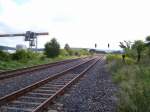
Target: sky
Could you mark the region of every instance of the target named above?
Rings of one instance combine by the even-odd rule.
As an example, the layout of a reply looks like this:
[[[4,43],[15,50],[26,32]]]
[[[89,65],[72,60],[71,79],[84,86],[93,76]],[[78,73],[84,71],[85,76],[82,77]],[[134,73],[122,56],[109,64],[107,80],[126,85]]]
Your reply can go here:
[[[38,47],[40,48],[44,47],[44,44],[54,37],[55,37],[61,45],[62,49],[67,42],[71,47],[94,48],[94,44],[97,43],[97,49],[108,49],[107,46],[108,42],[110,45],[109,49],[113,49],[117,50],[120,49],[118,45],[120,41],[127,40],[132,40],[130,41],[139,40],[145,40],[146,36],[150,35],[150,1],[148,0],[0,0],[0,34],[11,33],[23,33],[29,30],[36,32],[49,32],[49,36],[38,36]],[[0,45],[5,45],[9,46],[14,47],[18,44],[24,44],[28,45],[28,42],[24,42],[24,37],[7,37],[3,38],[0,38]]]

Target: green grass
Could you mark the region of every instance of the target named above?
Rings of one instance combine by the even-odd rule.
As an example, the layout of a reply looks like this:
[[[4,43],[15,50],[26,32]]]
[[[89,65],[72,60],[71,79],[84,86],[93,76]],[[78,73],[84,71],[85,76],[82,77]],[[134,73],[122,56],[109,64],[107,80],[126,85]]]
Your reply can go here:
[[[20,68],[29,67],[42,64],[50,63],[63,60],[67,59],[80,58],[76,56],[61,56],[61,55],[57,57],[52,59],[53,58],[44,58],[46,57],[42,58],[41,57],[29,60],[24,60],[16,61],[12,60],[4,61],[0,61],[0,71],[3,71],[16,69]]]
[[[129,58],[127,58],[126,63],[123,63],[120,55],[108,55],[107,58],[108,66],[111,72],[113,77],[113,81],[117,84],[119,88],[119,92],[117,93],[118,99],[119,97],[117,112],[150,112],[150,66],[149,59],[143,59],[141,63],[137,64],[133,59]]]

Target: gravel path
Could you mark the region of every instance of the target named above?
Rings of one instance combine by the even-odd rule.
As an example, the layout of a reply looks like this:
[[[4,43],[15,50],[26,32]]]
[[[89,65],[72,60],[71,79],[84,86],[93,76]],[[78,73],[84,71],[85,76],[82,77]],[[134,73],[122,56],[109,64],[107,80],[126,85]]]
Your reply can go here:
[[[65,64],[52,67],[36,71],[35,71],[31,73],[26,73],[23,75],[22,75],[15,77],[3,80],[0,81],[0,97],[1,97],[15,91],[27,86],[31,84],[41,80],[51,75],[62,71],[70,67],[85,61],[88,59],[82,59],[80,60],[79,60]]]
[[[115,94],[117,91],[117,87],[112,83],[110,74],[108,73],[106,68],[104,67],[105,63],[103,60],[103,63],[98,62],[96,66],[95,66],[88,72],[86,74],[79,82],[78,84],[74,86],[65,94],[59,98],[58,98],[54,104],[55,105],[50,106],[48,112],[115,112],[117,101],[117,97],[116,99]]]

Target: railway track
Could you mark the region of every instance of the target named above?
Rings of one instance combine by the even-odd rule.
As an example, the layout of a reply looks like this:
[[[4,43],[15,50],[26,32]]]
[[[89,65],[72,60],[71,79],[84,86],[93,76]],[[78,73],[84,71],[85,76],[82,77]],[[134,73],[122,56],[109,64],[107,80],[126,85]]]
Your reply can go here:
[[[81,77],[85,74],[86,70],[87,71],[93,66],[101,59],[97,57],[95,58],[93,58],[87,61],[70,68],[60,73],[58,73],[43,80],[29,86],[21,89],[1,98],[0,99],[0,104],[1,106],[0,111],[3,112],[42,112],[57,96],[61,94],[69,87],[73,84]]]
[[[25,73],[31,73],[31,72],[39,70],[44,69],[51,67],[52,67],[64,64],[75,61],[80,59],[82,58],[79,58],[75,59],[70,59],[62,61],[60,61],[52,63],[44,64],[31,67],[24,68],[13,70],[2,72],[0,72],[0,80],[7,79],[8,78],[15,77],[21,75],[23,75]]]

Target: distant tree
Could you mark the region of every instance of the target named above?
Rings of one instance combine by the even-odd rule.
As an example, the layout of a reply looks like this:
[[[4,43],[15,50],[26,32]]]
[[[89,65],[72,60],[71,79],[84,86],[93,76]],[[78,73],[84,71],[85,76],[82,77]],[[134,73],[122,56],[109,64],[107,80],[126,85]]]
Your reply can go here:
[[[147,36],[146,39],[147,43],[146,44],[147,49],[148,47],[148,54],[150,58],[150,36]]]
[[[70,48],[69,44],[66,43],[64,48],[66,51],[70,50]]]
[[[52,38],[51,41],[46,43],[45,46],[44,52],[46,56],[52,58],[57,57],[60,53],[60,46],[56,39],[54,38]]]
[[[150,42],[150,36],[147,36],[146,39],[146,41]]]
[[[131,47],[131,41],[125,41],[125,39],[122,43],[121,41],[119,46],[123,49],[126,50],[126,49],[130,49]]]
[[[73,55],[73,52],[69,45],[70,44],[65,44],[64,50],[65,49],[68,53],[69,55]]]
[[[134,57],[134,54],[132,49],[131,48],[131,41],[127,41],[125,39],[122,43],[121,41],[119,47],[120,45],[120,49],[121,47],[124,51],[122,55],[124,55]]]
[[[143,41],[139,40],[137,40],[137,42],[136,40],[132,46],[132,48],[136,50],[137,54],[137,62],[140,62],[141,56],[142,53],[145,47],[145,45]]]

